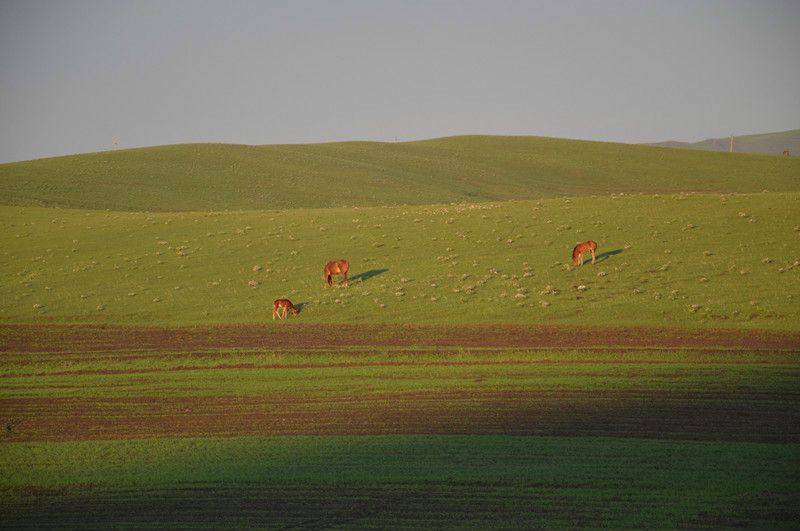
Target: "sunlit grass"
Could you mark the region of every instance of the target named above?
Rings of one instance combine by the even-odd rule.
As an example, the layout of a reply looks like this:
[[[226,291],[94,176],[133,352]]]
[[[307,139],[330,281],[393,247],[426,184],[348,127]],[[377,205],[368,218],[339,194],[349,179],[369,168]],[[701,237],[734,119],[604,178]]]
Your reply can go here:
[[[269,321],[271,300],[285,297],[302,306],[299,322],[450,323],[507,322],[511,323],[650,324],[727,327],[795,328],[800,320],[798,307],[800,263],[800,194],[767,194],[741,195],[643,195],[411,207],[211,213],[128,213],[3,207],[0,211],[4,300],[0,304],[0,322],[83,322],[179,324]],[[323,289],[322,267],[327,260],[345,258],[351,262],[349,289]],[[573,244],[590,238],[599,242],[598,264],[574,268],[569,261]]]

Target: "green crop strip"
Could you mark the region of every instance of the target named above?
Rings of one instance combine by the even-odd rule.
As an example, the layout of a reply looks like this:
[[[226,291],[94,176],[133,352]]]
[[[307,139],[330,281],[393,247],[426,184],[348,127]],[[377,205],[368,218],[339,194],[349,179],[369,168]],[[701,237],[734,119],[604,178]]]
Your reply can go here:
[[[731,443],[702,443],[641,440],[462,436],[396,436],[392,437],[312,437],[169,439],[80,443],[22,443],[5,445],[0,461],[6,509],[15,508],[7,522],[25,523],[37,509],[39,521],[72,522],[68,505],[92,508],[85,521],[104,513],[95,505],[111,503],[117,516],[137,522],[190,523],[197,503],[227,526],[243,525],[246,511],[261,506],[260,523],[268,526],[314,517],[327,526],[393,526],[413,523],[458,526],[480,522],[531,527],[562,527],[582,524],[615,527],[680,527],[717,526],[738,515],[740,526],[787,525],[796,514],[799,445]],[[56,494],[46,506],[28,505],[21,493],[28,489],[51,489]],[[232,506],[214,505],[214,497],[239,498]],[[771,500],[773,511],[766,513],[760,510],[765,500]],[[299,506],[289,501],[299,495],[307,501]],[[271,514],[272,500],[283,502]]]

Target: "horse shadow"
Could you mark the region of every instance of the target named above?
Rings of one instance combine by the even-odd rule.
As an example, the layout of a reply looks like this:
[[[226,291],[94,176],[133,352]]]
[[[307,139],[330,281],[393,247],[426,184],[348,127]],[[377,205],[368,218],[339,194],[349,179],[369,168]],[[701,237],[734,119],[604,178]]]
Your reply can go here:
[[[303,302],[294,305],[298,312],[299,313],[297,314],[302,313],[303,309],[308,303],[307,302]]]
[[[360,273],[349,278],[349,280],[362,282],[367,280],[375,276],[379,275],[388,271],[387,267],[382,269],[375,269]]]
[[[616,250],[607,251],[603,253],[596,255],[595,259],[595,263],[600,262],[607,259],[612,256],[619,254],[623,252],[623,249],[614,249]]]

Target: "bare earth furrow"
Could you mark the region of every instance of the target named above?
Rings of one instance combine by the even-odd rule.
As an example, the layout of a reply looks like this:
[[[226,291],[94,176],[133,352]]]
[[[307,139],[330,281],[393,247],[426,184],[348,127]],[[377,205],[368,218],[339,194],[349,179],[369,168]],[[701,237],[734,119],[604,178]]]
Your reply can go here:
[[[113,439],[181,436],[299,435],[482,434],[570,436],[603,436],[732,441],[800,442],[800,399],[774,396],[715,393],[695,394],[660,392],[639,393],[621,392],[464,392],[428,392],[369,395],[356,398],[323,398],[292,394],[279,397],[245,397],[5,399],[0,400],[0,410],[6,418],[20,420],[2,437],[6,441]]]
[[[757,330],[693,330],[666,328],[622,327],[584,327],[553,325],[462,325],[458,326],[287,324],[281,327],[258,325],[228,325],[160,328],[81,325],[0,325],[0,351],[15,352],[89,352],[119,350],[139,350],[186,351],[207,349],[254,348],[333,348],[363,346],[430,346],[470,348],[474,347],[557,348],[589,349],[598,347],[675,349],[686,348],[719,348],[756,351],[800,351],[800,333]]]

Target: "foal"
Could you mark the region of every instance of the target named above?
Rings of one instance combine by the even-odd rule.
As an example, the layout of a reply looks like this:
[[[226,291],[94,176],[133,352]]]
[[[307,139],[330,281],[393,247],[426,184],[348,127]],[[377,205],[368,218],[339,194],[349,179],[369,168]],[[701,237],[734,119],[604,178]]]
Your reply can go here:
[[[596,252],[597,245],[595,241],[590,240],[576,245],[572,254],[573,265],[578,266],[583,266],[583,254],[587,252],[591,252],[592,258],[592,264],[595,264],[595,260]]]
[[[273,302],[272,317],[275,321],[276,315],[281,319],[287,318],[288,309],[289,311],[290,309],[293,315],[298,315],[298,309],[292,304],[290,300],[286,299],[278,299]]]

